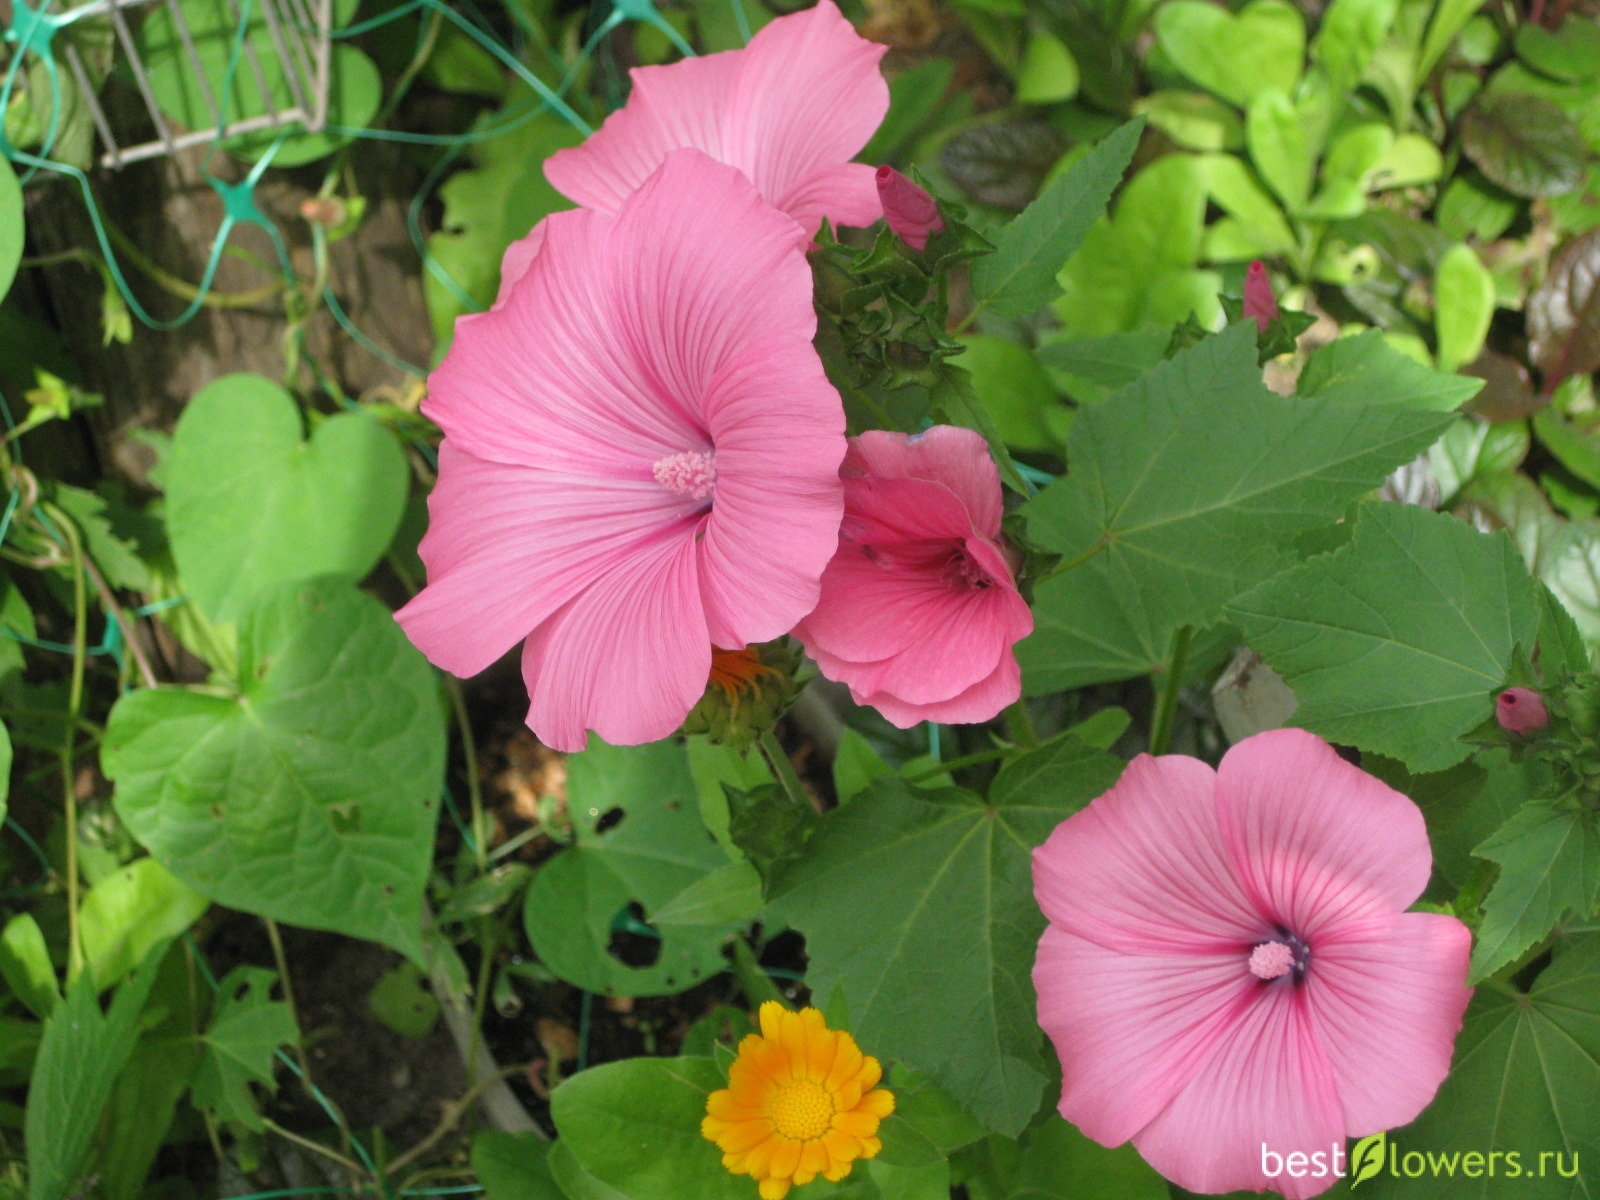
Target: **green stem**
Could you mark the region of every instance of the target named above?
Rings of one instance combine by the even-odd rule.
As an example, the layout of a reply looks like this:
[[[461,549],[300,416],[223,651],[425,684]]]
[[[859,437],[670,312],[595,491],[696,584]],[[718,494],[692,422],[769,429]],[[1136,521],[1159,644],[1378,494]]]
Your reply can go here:
[[[760,965],[752,949],[742,936],[733,939],[733,974],[752,1009],[757,1009],[764,1001],[773,1000],[787,1008],[792,1007]]]
[[[463,694],[459,682],[452,677],[445,676],[445,685],[451,697],[453,711],[461,740],[471,810],[470,825],[474,844],[473,850],[479,875],[488,871],[488,822],[484,805],[473,733]]]
[[[1170,738],[1180,690],[1191,632],[1191,628],[1185,624],[1174,634],[1170,652],[1167,672],[1153,719],[1148,753],[1159,755],[1165,752]]]
[[[67,545],[73,580],[73,648],[67,707],[68,720],[59,754],[65,811],[66,891],[68,926],[68,978],[76,978],[84,963],[78,912],[78,819],[74,774],[76,724],[82,701],[87,653],[87,594],[84,556],[76,526],[60,509],[47,505],[40,508],[60,528]]]
[[[772,730],[768,729],[760,735],[759,743],[779,784],[792,803],[805,808],[813,807],[813,802],[794,769],[793,765]]]
[[[945,762],[905,779],[906,784],[916,785],[963,768],[1001,759],[1012,753],[1014,748],[1001,748],[988,751],[977,752]]]

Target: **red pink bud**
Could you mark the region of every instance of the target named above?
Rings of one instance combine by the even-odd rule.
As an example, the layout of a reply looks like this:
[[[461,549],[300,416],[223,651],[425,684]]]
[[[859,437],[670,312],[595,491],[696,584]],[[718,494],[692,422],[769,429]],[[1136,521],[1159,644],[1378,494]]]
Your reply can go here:
[[[1270,278],[1264,265],[1259,259],[1250,263],[1244,285],[1243,300],[1243,316],[1255,318],[1259,332],[1264,334],[1272,321],[1278,317],[1280,311]]]
[[[1501,691],[1496,701],[1496,720],[1502,728],[1515,734],[1526,734],[1544,727],[1548,722],[1548,712],[1540,694],[1526,687],[1514,687]]]
[[[944,224],[936,202],[930,193],[890,166],[884,164],[876,170],[876,184],[888,227],[915,251],[923,252],[930,234],[943,230]]]

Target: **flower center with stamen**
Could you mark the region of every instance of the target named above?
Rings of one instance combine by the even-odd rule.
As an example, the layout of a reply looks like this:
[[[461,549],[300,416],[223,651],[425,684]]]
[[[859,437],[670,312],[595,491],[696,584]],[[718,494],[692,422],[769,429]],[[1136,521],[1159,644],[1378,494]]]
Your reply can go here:
[[[778,1132],[785,1137],[799,1141],[819,1138],[830,1129],[835,1110],[831,1094],[821,1085],[807,1079],[781,1086],[770,1102],[768,1112]]]
[[[747,646],[736,650],[726,650],[713,646],[709,683],[717,686],[731,703],[742,694],[756,690],[764,678],[778,675],[777,671],[765,665],[755,649]]]
[[[947,565],[947,575],[951,582],[957,586],[971,588],[990,588],[994,582],[990,575],[963,547],[956,550],[952,555]]]
[[[1292,934],[1280,931],[1279,937],[1255,945],[1251,952],[1248,963],[1250,973],[1261,980],[1274,980],[1293,972],[1297,978],[1303,975],[1309,962],[1310,950],[1304,940]]]
[[[673,492],[701,500],[711,495],[715,487],[716,473],[714,451],[683,451],[662,458],[653,464],[652,470],[655,480]]]

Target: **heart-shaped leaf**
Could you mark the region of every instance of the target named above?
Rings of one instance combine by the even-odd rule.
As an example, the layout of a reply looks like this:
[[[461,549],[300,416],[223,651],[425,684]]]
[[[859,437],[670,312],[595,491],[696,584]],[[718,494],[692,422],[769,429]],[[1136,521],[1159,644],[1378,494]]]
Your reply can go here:
[[[1264,89],[1291,95],[1300,77],[1305,47],[1305,23],[1297,8],[1283,0],[1252,0],[1235,15],[1219,5],[1200,0],[1172,0],[1156,11],[1155,27],[1161,48],[1186,77],[1243,108]]]
[[[214,621],[235,621],[255,597],[286,583],[327,575],[358,581],[375,565],[391,541],[403,511],[407,485],[406,466],[396,438],[378,422],[361,413],[343,413],[321,422],[309,442],[302,440],[301,416],[292,397],[278,385],[260,376],[235,373],[212,382],[192,399],[177,427],[165,469],[168,526],[176,562],[188,593]]]
[[[1462,145],[1467,155],[1492,182],[1515,195],[1527,197],[1554,196],[1575,190],[1581,180],[1590,151],[1569,117],[1552,101],[1519,92],[1497,92],[1483,94],[1463,115],[1461,122]]]
[[[376,940],[414,956],[421,954],[419,921],[443,773],[444,725],[433,672],[379,602],[338,580],[319,580],[284,588],[247,610],[239,630],[240,687],[232,694],[174,688],[145,689],[124,695],[111,712],[103,747],[103,770],[116,783],[115,808],[129,828],[173,874],[218,903],[292,923]]]

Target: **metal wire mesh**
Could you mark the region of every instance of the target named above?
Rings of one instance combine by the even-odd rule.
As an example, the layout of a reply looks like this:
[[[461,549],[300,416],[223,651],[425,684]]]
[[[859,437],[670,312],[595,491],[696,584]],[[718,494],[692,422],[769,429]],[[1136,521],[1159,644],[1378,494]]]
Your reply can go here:
[[[115,130],[134,124],[108,109],[77,44],[64,38],[60,53],[101,144],[100,163],[112,167],[252,133],[298,126],[308,133],[319,133],[327,123],[331,81],[333,0],[220,0],[234,25],[226,71],[218,81],[215,56],[204,53],[205,34],[197,35],[179,0],[95,0],[58,14],[75,24],[103,16],[107,20],[126,68],[118,78],[130,78],[157,136],[124,144]],[[194,127],[186,127],[158,100],[136,28],[158,8],[171,23],[173,63],[166,64],[183,72],[200,100],[192,109],[209,117]],[[234,86],[250,97],[246,105],[235,103]],[[42,11],[49,14],[52,0],[47,0]]]

